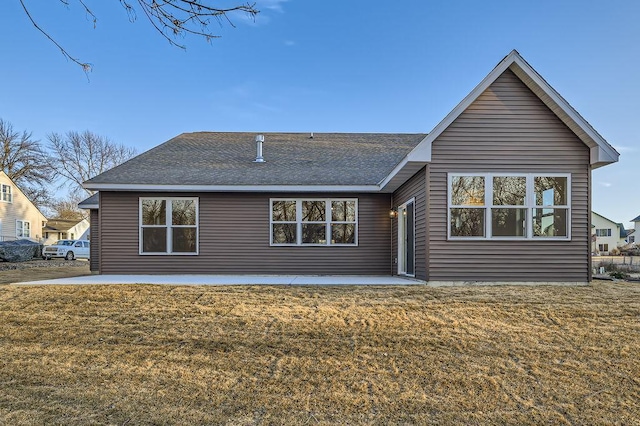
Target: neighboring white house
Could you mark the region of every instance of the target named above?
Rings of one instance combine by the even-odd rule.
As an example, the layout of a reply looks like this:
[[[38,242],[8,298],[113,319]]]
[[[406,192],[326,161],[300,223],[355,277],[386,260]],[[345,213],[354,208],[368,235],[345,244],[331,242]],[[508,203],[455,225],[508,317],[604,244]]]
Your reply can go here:
[[[617,249],[628,244],[628,233],[625,229],[623,223],[617,223],[595,212],[592,212],[592,239],[593,243],[592,250],[596,255],[609,255]]]
[[[42,238],[42,230],[46,223],[47,219],[40,211],[25,195],[8,176],[5,172],[0,171],[0,241],[7,241],[19,239],[27,239],[38,241]]]
[[[81,219],[70,220],[64,219],[53,219],[49,220],[43,230],[45,240],[44,244],[48,245],[52,244],[61,239],[79,239],[88,240],[90,223],[85,217]]]
[[[636,245],[639,245],[640,241],[640,215],[630,221],[635,223],[634,224],[634,230],[633,235],[629,235],[629,243],[632,243]]]

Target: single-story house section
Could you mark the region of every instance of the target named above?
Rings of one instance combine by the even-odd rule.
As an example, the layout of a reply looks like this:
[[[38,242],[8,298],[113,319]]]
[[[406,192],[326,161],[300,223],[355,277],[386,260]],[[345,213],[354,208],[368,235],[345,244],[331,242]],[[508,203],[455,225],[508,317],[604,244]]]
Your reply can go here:
[[[89,239],[90,229],[89,221],[85,218],[73,219],[49,219],[46,225],[43,229],[43,235],[45,239],[44,244],[49,245],[54,244],[57,240],[66,239],[77,240],[75,239],[85,240]]]
[[[85,187],[100,193],[92,215],[92,243],[98,246],[97,270],[103,274],[240,274],[401,275],[421,279],[433,284],[555,282],[586,283],[590,281],[590,204],[591,170],[617,161],[619,154],[514,50],[450,113],[428,134],[256,133],[184,133],[85,183]]]

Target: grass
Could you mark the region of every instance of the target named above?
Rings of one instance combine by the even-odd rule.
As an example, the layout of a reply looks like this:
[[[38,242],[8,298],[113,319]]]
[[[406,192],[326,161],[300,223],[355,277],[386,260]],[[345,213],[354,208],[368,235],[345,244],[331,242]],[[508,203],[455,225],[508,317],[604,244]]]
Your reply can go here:
[[[389,287],[185,287],[134,285],[102,286],[0,286],[0,424],[114,424],[220,424],[225,425],[296,424],[640,424],[640,284],[599,282],[590,287],[480,287],[467,288]]]
[[[49,261],[38,260],[16,263],[0,262],[0,284],[7,284],[30,281],[34,281],[81,276],[90,274],[88,261],[82,260],[67,261],[60,259],[53,259]]]

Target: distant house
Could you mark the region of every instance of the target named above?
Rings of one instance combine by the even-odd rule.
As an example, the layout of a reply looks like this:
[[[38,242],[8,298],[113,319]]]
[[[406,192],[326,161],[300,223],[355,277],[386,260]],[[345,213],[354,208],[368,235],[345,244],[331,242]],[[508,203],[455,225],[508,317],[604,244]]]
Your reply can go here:
[[[629,243],[628,239],[629,233],[624,227],[622,223],[615,222],[595,212],[592,212],[591,221],[592,219],[593,241],[592,252],[598,255],[608,255],[617,253],[617,249],[624,246]]]
[[[4,171],[0,171],[0,241],[7,241],[21,239],[27,239],[38,241],[42,238],[42,230],[47,220],[40,210],[33,204],[8,176]]]
[[[100,192],[92,203],[92,268],[103,274],[240,274],[397,275],[419,278],[432,284],[546,282],[587,283],[590,279],[591,170],[617,161],[619,155],[515,50],[505,57],[471,93],[428,134],[270,133],[184,133],[84,183],[85,188]]]
[[[44,244],[47,245],[52,244],[61,239],[81,239],[85,240],[89,239],[89,230],[90,226],[89,221],[85,218],[80,219],[49,219],[43,230],[45,240]]]
[[[629,239],[629,243],[632,243],[638,245],[639,242],[640,244],[640,239],[638,239],[640,235],[640,216],[638,216],[631,221],[634,222],[634,231],[633,235],[630,235]]]

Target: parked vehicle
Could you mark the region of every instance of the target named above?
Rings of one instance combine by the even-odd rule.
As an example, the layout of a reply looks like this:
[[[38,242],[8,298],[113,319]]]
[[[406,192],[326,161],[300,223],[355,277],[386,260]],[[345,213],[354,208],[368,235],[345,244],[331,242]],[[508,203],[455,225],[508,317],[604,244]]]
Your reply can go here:
[[[45,246],[42,253],[42,258],[48,260],[55,258],[63,258],[67,260],[82,259],[89,259],[89,241],[83,240],[59,240],[54,244],[49,246]]]

